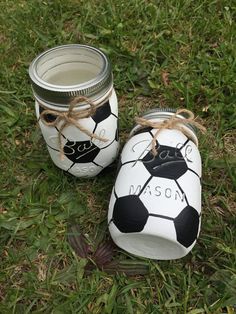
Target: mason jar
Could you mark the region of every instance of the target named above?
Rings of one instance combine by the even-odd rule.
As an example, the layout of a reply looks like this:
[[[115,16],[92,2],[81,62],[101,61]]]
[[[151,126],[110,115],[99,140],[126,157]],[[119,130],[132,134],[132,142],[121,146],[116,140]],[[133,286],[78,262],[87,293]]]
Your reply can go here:
[[[201,158],[197,147],[198,141],[195,128],[190,123],[182,122],[186,118],[184,114],[177,114],[171,110],[156,109],[144,115],[143,119],[147,121],[146,126],[136,125],[130,133],[130,137],[124,147],[120,157],[120,164],[110,200],[108,216],[109,231],[115,243],[121,248],[128,252],[139,256],[162,260],[176,259],[184,256],[193,248],[199,235],[201,219]],[[174,115],[178,120],[177,129],[162,128],[157,134],[158,129],[152,126],[158,123],[167,122]],[[153,137],[156,151],[156,156],[153,152]]]
[[[96,48],[84,45],[76,44],[55,47],[42,53],[34,59],[29,68],[29,75],[31,80],[32,88],[35,100],[36,114],[43,137],[52,160],[56,166],[73,175],[79,177],[91,177],[95,176],[114,161],[117,155],[119,146],[118,131],[118,108],[117,99],[113,84],[111,65],[106,55],[100,50]]]

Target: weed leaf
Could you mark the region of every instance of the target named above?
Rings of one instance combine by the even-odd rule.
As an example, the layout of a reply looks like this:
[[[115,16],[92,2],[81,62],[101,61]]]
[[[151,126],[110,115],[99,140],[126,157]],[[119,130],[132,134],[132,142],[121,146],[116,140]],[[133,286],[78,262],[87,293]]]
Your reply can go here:
[[[82,234],[78,225],[68,226],[68,241],[71,246],[75,252],[79,257],[84,258],[88,257],[89,247],[88,243],[87,243],[86,239],[83,234]]]

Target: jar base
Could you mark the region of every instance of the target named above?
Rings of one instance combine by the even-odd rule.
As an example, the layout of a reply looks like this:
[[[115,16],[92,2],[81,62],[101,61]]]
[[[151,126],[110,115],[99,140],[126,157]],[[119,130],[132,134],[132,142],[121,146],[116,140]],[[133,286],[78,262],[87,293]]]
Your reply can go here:
[[[181,245],[176,242],[169,240],[169,239],[149,234],[141,233],[134,233],[132,234],[121,234],[115,238],[113,236],[113,240],[119,247],[132,254],[142,257],[159,260],[169,260],[178,259],[183,257],[189,253],[190,248],[186,249]]]

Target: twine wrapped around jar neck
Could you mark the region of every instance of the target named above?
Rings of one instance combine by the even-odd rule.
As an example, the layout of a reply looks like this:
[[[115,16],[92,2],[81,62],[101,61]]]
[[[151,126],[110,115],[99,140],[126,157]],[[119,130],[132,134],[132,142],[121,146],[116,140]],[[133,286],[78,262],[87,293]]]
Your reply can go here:
[[[151,127],[156,130],[156,132],[153,137],[152,142],[152,153],[154,157],[158,154],[157,147],[156,149],[156,144],[157,138],[161,131],[165,129],[175,129],[180,131],[189,138],[197,145],[197,143],[194,137],[193,136],[191,131],[189,131],[187,127],[184,127],[179,124],[187,124],[195,126],[195,127],[203,133],[205,133],[206,129],[203,125],[196,121],[197,117],[195,117],[193,113],[189,110],[185,109],[179,109],[170,118],[163,121],[159,122],[152,121],[144,118],[138,117],[135,118],[136,123],[142,126],[143,127]],[[185,114],[187,118],[180,118],[177,116],[181,114]]]
[[[62,142],[62,133],[64,129],[68,126],[72,125],[78,128],[82,132],[89,136],[92,139],[96,139],[103,142],[107,142],[109,139],[100,136],[90,131],[79,122],[80,119],[88,118],[92,116],[96,113],[96,110],[104,104],[104,102],[96,104],[88,98],[84,96],[78,96],[74,98],[69,104],[68,111],[62,112],[58,110],[53,109],[49,109],[44,105],[42,103],[38,102],[41,107],[45,109],[41,112],[40,117],[41,121],[47,126],[54,127],[58,127],[58,138],[59,144],[61,161],[64,159],[64,154]],[[81,103],[85,103],[89,105],[89,108],[77,110],[73,110]],[[47,121],[47,115],[51,115],[55,116],[55,120],[51,121]],[[110,98],[111,92],[107,97]],[[62,123],[60,126],[60,121]]]

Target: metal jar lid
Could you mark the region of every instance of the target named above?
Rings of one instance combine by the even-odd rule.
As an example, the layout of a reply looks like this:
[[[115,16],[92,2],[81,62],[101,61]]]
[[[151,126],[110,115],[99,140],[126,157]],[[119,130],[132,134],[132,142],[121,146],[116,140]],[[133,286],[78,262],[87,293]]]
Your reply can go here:
[[[161,119],[165,120],[168,119],[175,114],[177,110],[173,108],[156,108],[148,111],[142,115],[142,118],[149,120]],[[195,126],[188,123],[185,123],[183,124],[191,130],[196,138],[197,140],[197,129]],[[137,125],[131,130],[130,135],[131,136],[132,136],[139,131],[140,127],[141,126]],[[178,114],[178,117],[181,118],[185,118],[185,115],[183,114]]]
[[[110,62],[104,53],[100,50],[96,48],[84,45],[76,44],[55,47],[42,53],[33,60],[29,68],[29,75],[31,80],[32,88],[36,97],[45,101],[50,104],[62,107],[66,107],[73,97],[80,96],[90,97],[94,102],[111,89],[112,85],[112,75]]]

